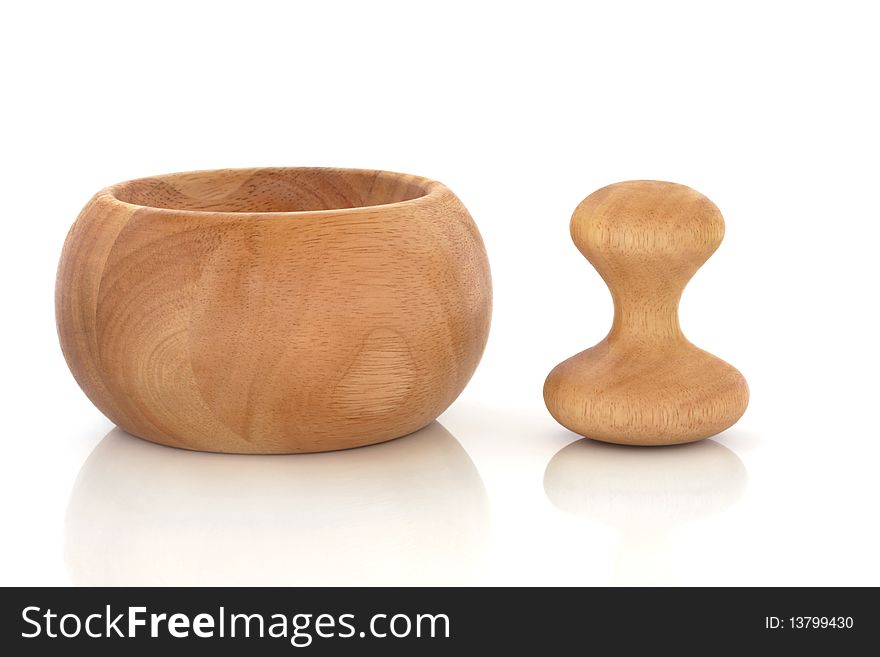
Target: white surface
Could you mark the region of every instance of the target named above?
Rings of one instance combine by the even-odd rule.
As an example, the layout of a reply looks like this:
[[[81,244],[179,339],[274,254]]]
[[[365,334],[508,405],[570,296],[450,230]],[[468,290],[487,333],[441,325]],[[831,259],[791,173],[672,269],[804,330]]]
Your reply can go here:
[[[878,267],[880,151],[877,18],[870,3],[653,3],[249,3],[5,3],[0,10],[0,179],[3,185],[2,294],[3,431],[0,583],[30,585],[76,583],[348,583],[609,584],[880,584],[878,522]],[[383,168],[420,174],[445,181],[469,207],[483,234],[492,264],[496,306],[489,346],[473,381],[440,421],[447,430],[391,443],[375,453],[330,455],[304,460],[220,460],[141,444],[118,434],[78,390],[61,357],[53,322],[54,269],[67,228],[92,193],[112,182],[168,171],[252,165],[317,165]],[[726,241],[687,287],[681,321],[690,340],[740,367],[751,385],[752,404],[740,423],[704,447],[666,452],[565,445],[577,439],[551,420],[541,401],[542,379],[554,364],[601,339],[611,322],[611,303],[602,282],[569,241],[569,214],[585,195],[609,182],[637,178],[669,179],[695,187],[717,202],[727,221]]]

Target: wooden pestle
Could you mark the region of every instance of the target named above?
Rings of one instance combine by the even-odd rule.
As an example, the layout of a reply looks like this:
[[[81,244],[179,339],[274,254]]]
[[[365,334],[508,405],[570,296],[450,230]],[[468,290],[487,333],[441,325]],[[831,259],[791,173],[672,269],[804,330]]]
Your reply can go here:
[[[560,424],[583,436],[607,442],[638,445],[660,445],[692,442],[717,434],[735,423],[747,408],[749,393],[745,378],[731,365],[691,344],[682,333],[678,317],[678,301],[687,282],[718,247],[724,235],[724,221],[717,207],[706,197],[687,186],[657,181],[630,181],[610,185],[591,194],[576,208],[571,221],[571,235],[576,246],[598,271],[611,291],[615,311],[611,331],[600,343],[564,361],[551,371],[544,385],[544,399],[550,413]]]

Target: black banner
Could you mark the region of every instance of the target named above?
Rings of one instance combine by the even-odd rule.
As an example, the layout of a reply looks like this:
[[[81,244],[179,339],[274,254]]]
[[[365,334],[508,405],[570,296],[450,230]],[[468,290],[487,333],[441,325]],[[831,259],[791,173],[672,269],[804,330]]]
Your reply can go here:
[[[192,654],[194,649],[233,654],[345,654],[377,649],[390,654],[449,654],[454,650],[491,647],[492,651],[596,650],[609,646],[625,653],[650,645],[682,651],[708,653],[717,648],[844,649],[863,645],[875,632],[877,610],[872,591],[861,589],[562,589],[528,588],[464,589],[325,588],[89,589],[38,588],[2,590],[2,644],[5,654],[49,654],[66,648],[87,650],[89,655],[117,655],[142,646],[161,650],[163,655]]]

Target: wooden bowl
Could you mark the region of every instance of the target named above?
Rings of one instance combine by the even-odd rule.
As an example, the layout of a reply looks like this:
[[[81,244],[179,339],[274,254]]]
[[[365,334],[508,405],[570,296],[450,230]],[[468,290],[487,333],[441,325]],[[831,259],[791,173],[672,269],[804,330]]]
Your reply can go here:
[[[129,181],[101,190],[83,209],[67,237],[60,260],[56,289],[56,315],[62,351],[78,384],[105,415],[127,432],[157,443],[197,450],[243,453],[296,453],[350,448],[400,437],[426,426],[451,404],[472,376],[487,341],[491,310],[491,285],[487,257],[479,232],[465,207],[445,185],[420,177],[379,171],[301,168],[262,168],[173,174]]]

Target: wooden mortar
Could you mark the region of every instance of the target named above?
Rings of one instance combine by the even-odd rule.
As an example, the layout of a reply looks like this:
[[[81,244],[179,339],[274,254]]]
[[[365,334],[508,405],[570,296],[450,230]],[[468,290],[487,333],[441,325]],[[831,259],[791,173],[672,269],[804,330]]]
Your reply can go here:
[[[56,290],[56,318],[62,350],[75,379],[97,407],[123,430],[156,443],[197,450],[244,453],[296,453],[350,448],[400,437],[426,426],[451,404],[473,375],[487,340],[491,310],[491,282],[486,252],[476,226],[460,200],[443,184],[416,176],[369,170],[298,168],[262,168],[173,174],[128,181],[100,191],[83,209],[66,239],[59,266]]]

